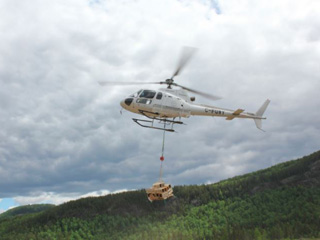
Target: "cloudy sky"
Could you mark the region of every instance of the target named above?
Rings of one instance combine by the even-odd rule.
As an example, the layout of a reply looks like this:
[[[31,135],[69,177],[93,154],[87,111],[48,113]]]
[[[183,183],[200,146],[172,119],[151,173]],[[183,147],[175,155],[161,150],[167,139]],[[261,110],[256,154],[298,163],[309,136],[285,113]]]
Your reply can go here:
[[[227,121],[223,118],[195,117],[183,120],[187,125],[175,127],[178,133],[167,133],[166,140],[164,171],[164,180],[174,185],[210,183],[271,166],[278,163],[307,155],[319,149],[320,137],[319,111],[320,69],[320,2],[316,0],[303,1],[275,0],[262,1],[212,0],[59,0],[53,1],[31,0],[27,1],[9,0],[0,0],[0,125],[0,213],[12,206],[47,202],[58,204],[72,199],[91,195],[96,196],[118,191],[146,188],[158,179],[162,139],[162,132],[139,127],[130,119],[136,115],[124,111],[121,116],[119,101],[141,87],[100,87],[97,81],[162,81],[171,76],[176,66],[183,46],[192,46],[198,48],[198,52],[175,81],[183,85],[224,97],[214,102],[198,97],[196,102],[234,109],[242,108],[254,113],[268,97],[271,101],[263,125],[266,132],[259,131],[252,120],[238,119]]]

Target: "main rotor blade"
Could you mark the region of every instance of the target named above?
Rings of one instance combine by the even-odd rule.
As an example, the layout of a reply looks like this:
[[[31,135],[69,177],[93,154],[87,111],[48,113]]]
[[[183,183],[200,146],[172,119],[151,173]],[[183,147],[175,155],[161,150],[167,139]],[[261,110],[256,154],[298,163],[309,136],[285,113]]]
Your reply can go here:
[[[189,88],[183,86],[175,83],[172,84],[175,86],[181,87],[181,88],[193,93],[197,94],[206,98],[213,100],[217,100],[221,99],[221,97],[206,93],[202,92]]]
[[[195,53],[197,50],[197,48],[189,47],[183,47],[181,57],[178,65],[176,70],[172,76],[171,79],[172,79],[180,73],[183,68],[184,68],[187,63]]]
[[[97,82],[102,86],[110,85],[114,86],[121,85],[119,86],[124,85],[138,85],[153,84],[163,84],[163,82],[116,82],[102,81]]]

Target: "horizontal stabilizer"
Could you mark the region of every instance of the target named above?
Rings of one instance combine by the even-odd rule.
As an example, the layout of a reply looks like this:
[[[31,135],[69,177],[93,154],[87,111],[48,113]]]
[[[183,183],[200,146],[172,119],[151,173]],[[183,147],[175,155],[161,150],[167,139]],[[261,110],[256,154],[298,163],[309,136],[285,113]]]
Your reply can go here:
[[[232,115],[240,115],[243,111],[244,113],[244,109],[238,109],[232,113],[234,114]]]
[[[245,111],[242,109],[238,109],[232,113],[232,115],[227,117],[226,120],[232,120],[237,116],[241,114],[241,113]]]

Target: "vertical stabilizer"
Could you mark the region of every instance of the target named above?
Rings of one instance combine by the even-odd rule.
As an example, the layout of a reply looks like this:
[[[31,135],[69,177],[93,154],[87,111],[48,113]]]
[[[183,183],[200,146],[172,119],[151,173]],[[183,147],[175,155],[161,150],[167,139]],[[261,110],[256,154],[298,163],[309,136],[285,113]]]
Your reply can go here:
[[[268,98],[264,103],[259,109],[256,113],[256,116],[262,117],[264,113],[270,102],[270,101]]]
[[[257,128],[263,131],[264,131],[262,128],[262,120],[260,119],[254,119],[255,123]]]
[[[259,109],[256,113],[255,115],[258,117],[260,117],[261,119],[257,118],[259,119],[254,119],[255,123],[257,128],[263,131],[265,131],[262,128],[262,121],[262,117],[270,102],[270,101],[268,98],[264,103]]]

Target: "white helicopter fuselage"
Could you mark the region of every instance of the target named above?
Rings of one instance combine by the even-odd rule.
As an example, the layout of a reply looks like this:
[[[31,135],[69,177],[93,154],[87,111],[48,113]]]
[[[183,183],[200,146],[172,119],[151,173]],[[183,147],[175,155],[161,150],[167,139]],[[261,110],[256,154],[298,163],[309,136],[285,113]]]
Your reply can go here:
[[[170,89],[161,89],[157,91],[144,89],[139,91],[136,93],[131,95],[120,103],[123,108],[131,112],[149,117],[150,118],[164,119],[171,118],[187,118],[191,116],[202,116],[225,117],[227,121],[236,118],[249,118],[254,119],[257,127],[261,130],[261,119],[267,119],[262,116],[268,105],[271,100],[266,100],[259,110],[255,113],[244,112],[243,109],[232,110],[194,103],[190,98],[185,90],[180,89],[176,90]]]

